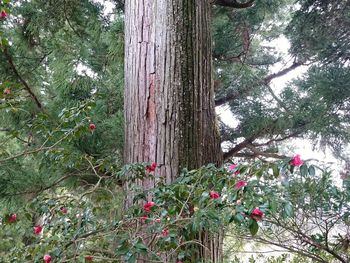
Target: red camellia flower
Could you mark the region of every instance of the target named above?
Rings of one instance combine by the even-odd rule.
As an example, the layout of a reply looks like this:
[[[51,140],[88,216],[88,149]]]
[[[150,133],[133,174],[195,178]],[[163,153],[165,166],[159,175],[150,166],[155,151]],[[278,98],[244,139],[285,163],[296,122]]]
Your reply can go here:
[[[17,221],[17,215],[16,214],[12,214],[8,216],[8,221],[11,223],[13,223]]]
[[[162,235],[163,237],[167,237],[169,234],[169,229],[166,228],[162,230]]]
[[[43,227],[39,225],[33,227],[34,233],[36,235],[40,235],[43,229]]]
[[[297,156],[296,154],[290,162],[291,165],[294,166],[299,166],[303,165],[304,162],[302,161],[299,154],[297,154]]]
[[[2,10],[0,13],[0,18],[6,18],[7,16],[7,14],[5,10]]]
[[[9,88],[5,88],[3,92],[3,93],[7,95],[11,94],[11,90]]]
[[[259,221],[263,219],[261,218],[265,215],[264,214],[259,208],[255,208],[251,213],[250,216],[257,221]]]
[[[233,171],[237,166],[236,164],[231,164],[229,167],[229,171]]]
[[[156,170],[157,166],[158,165],[154,162],[152,163],[151,164],[151,165],[146,166],[146,170],[151,173],[152,172],[154,172]]]
[[[214,191],[210,191],[209,195],[211,199],[216,199],[220,198],[220,194],[219,193]]]
[[[145,205],[144,203],[143,209],[144,207],[145,212],[150,212],[152,207],[156,204],[155,203],[151,201],[149,203],[148,201]]]
[[[247,186],[247,182],[243,180],[240,180],[236,182],[235,187],[236,189],[240,189],[246,186]]]
[[[61,207],[60,210],[63,214],[66,214],[68,212],[67,208],[63,207]]]
[[[49,255],[44,255],[43,259],[45,263],[51,263],[52,259],[53,258]]]
[[[93,261],[93,256],[86,256],[85,259],[86,261],[91,262]]]
[[[94,123],[90,123],[89,125],[89,129],[92,131],[96,129],[96,125]]]

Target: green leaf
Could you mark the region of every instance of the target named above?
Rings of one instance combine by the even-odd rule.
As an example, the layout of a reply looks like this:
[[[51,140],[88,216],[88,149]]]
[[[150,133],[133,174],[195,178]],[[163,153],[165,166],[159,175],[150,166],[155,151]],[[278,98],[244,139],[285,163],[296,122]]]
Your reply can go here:
[[[292,204],[288,202],[288,203],[285,204],[284,208],[284,212],[286,217],[292,217],[294,213]]]
[[[275,164],[275,166],[274,164],[272,168],[273,172],[273,176],[277,178],[278,177],[280,173],[279,168],[277,164]]]
[[[271,199],[273,200],[269,200],[269,207],[271,211],[271,212],[275,212],[277,209],[277,203],[275,199]]]
[[[306,164],[303,164],[300,168],[300,173],[302,177],[303,175],[303,177],[307,175],[308,173],[308,168]]]
[[[240,223],[244,221],[244,219],[245,219],[243,215],[239,213],[237,213],[234,218],[236,222]]]
[[[137,252],[139,253],[146,254],[148,250],[147,246],[144,244],[143,244],[142,240],[138,240],[138,241],[134,246]]]
[[[310,176],[315,176],[316,173],[315,168],[315,167],[311,165],[310,167],[309,165],[308,172]]]
[[[250,233],[254,236],[256,235],[259,229],[259,226],[256,220],[251,220],[251,222],[249,226]]]
[[[185,251],[184,253],[183,251],[178,254],[178,259],[181,260],[185,258]]]

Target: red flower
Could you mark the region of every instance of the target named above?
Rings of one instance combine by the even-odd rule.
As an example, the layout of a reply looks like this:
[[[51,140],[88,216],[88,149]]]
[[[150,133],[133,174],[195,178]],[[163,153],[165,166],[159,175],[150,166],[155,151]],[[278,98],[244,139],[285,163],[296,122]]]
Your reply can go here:
[[[60,210],[63,214],[66,214],[68,212],[67,208],[63,207],[61,207]]]
[[[162,233],[163,237],[167,237],[169,234],[169,229],[166,228],[162,230]]]
[[[11,90],[9,88],[5,88],[3,92],[3,93],[7,95],[11,94]]]
[[[259,221],[263,219],[261,218],[265,215],[264,214],[259,208],[255,208],[251,213],[250,216],[257,221]]]
[[[236,164],[231,164],[229,167],[229,171],[233,171],[237,166]]]
[[[16,214],[12,214],[8,216],[8,221],[11,223],[13,223],[17,221],[17,215]]]
[[[94,123],[90,123],[89,125],[89,129],[92,131],[96,129],[96,125]]]
[[[235,187],[236,189],[240,189],[246,186],[247,186],[247,182],[243,180],[240,180],[236,182]]]
[[[144,204],[143,209],[144,207],[145,212],[151,212],[151,208],[156,204],[154,202],[150,201],[151,202],[146,202],[148,203]]]
[[[294,166],[299,166],[303,165],[304,162],[302,161],[299,154],[298,154],[294,156],[290,162],[291,165]]]
[[[210,193],[209,194],[211,199],[216,199],[220,198],[220,194],[219,193],[214,191],[210,191]]]
[[[42,233],[43,227],[39,225],[38,226],[34,226],[33,228],[35,236],[36,235],[40,235]]]
[[[53,258],[49,255],[44,255],[43,259],[45,263],[51,263],[52,259]]]
[[[2,10],[0,13],[0,18],[6,18],[7,16],[7,14],[5,10]]]
[[[153,163],[150,164],[152,165],[147,165],[146,168],[146,170],[150,173],[155,171],[157,167],[157,165],[154,161]]]
[[[92,262],[93,260],[93,256],[86,256],[85,259],[87,261]]]

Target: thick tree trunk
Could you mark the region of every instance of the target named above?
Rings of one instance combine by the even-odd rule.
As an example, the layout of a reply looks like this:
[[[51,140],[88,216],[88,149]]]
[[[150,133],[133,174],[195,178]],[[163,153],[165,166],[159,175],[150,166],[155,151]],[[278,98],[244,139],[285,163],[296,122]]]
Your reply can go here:
[[[208,163],[222,164],[222,158],[219,134],[216,124],[213,82],[212,75],[212,62],[210,24],[210,5],[208,0],[126,0],[125,7],[125,140],[124,163],[151,162],[156,162],[158,166],[156,174],[165,178],[167,183],[171,183],[177,176],[181,167],[196,168]],[[142,183],[145,190],[154,187],[155,181],[151,179]]]

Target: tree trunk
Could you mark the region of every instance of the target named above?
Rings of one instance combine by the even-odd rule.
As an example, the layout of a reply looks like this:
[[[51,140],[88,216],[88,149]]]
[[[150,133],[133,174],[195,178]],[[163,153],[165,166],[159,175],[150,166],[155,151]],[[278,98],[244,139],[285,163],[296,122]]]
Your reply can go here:
[[[156,178],[160,176],[166,178],[166,183],[171,183],[177,176],[180,170],[184,167],[191,169],[210,163],[221,164],[222,160],[219,132],[216,124],[212,68],[212,62],[210,24],[210,4],[208,0],[126,0],[125,5],[125,98],[124,102],[125,114],[125,140],[124,159],[125,163],[156,162],[158,166],[155,179],[150,179],[142,182],[142,187],[146,190],[154,187]]]

